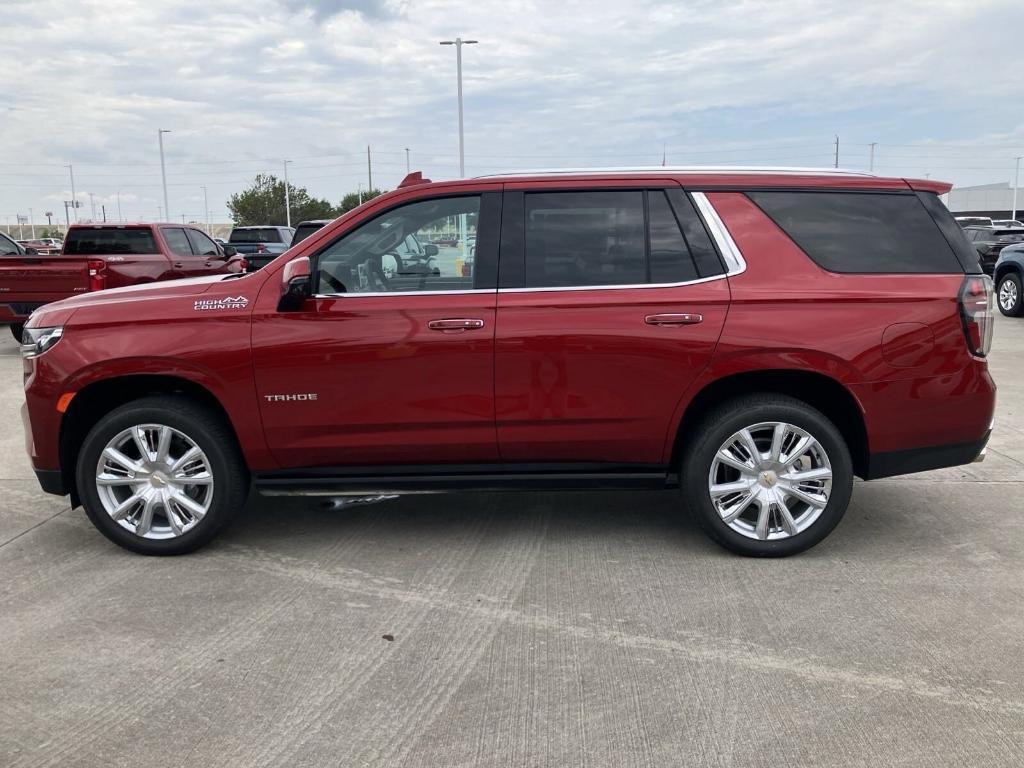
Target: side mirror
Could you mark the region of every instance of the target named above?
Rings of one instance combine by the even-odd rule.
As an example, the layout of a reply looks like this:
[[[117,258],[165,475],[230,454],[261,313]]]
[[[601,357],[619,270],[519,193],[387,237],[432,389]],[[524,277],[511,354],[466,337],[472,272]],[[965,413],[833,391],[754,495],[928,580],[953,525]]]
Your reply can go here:
[[[427,257],[431,257],[439,255],[439,249],[437,245],[431,244],[425,244],[424,247],[424,253]]]
[[[237,250],[234,246],[228,245],[222,246],[224,258],[228,258],[232,257],[237,254]]]
[[[310,261],[308,257],[299,257],[288,262],[282,271],[281,284],[281,296],[278,306],[278,312],[295,311],[300,310],[305,302],[312,296],[311,273]]]

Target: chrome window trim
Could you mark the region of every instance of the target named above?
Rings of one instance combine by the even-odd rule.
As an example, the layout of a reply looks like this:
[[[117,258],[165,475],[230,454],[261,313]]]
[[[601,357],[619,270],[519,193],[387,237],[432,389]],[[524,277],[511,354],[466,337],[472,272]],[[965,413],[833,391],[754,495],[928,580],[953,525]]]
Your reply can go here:
[[[315,294],[314,299],[431,295],[510,293],[531,293],[577,291],[675,288],[721,280],[744,272],[747,266],[742,254],[712,204],[703,192],[692,192],[691,196],[699,213],[725,261],[727,269],[725,273],[683,282],[659,283],[532,287],[429,291],[411,291]]]
[[[746,263],[741,252],[722,221],[714,207],[703,192],[692,192],[691,196],[712,237],[715,241],[727,267],[726,276],[740,275],[746,268]]]
[[[392,296],[438,295],[479,294],[493,294],[498,290],[494,288],[488,289],[446,290],[424,291],[402,291],[325,293],[316,294],[312,297],[316,299],[333,298],[385,297]]]

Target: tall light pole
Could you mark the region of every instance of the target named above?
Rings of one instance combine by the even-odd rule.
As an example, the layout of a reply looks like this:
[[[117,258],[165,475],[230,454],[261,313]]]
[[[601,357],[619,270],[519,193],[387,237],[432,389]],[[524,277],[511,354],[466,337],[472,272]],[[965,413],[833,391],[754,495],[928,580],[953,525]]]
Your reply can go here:
[[[1011,215],[1011,220],[1016,220],[1019,182],[1019,175],[1021,160],[1024,159],[1024,156],[1019,156],[1015,158],[1016,165],[1014,185],[1012,210]]]
[[[212,237],[212,232],[210,224],[210,213],[208,204],[207,189],[206,185],[201,185],[204,195],[204,213],[207,233]]]
[[[877,142],[873,142],[869,144],[870,150],[869,171],[873,173],[874,169],[875,149],[877,145]]]
[[[410,172],[410,150],[409,148],[405,148],[406,160],[407,170],[407,174],[411,173]]]
[[[158,138],[160,157],[162,180],[164,204],[163,209],[166,213],[168,220],[170,217],[168,199],[166,175],[163,142],[162,138],[163,134],[172,132],[168,129],[158,129]]]
[[[34,213],[32,208],[30,206],[29,211],[29,219],[31,231],[31,236],[34,241],[36,236],[34,222]]]
[[[90,201],[91,217],[91,221],[95,221],[96,217],[96,212],[94,198],[94,193],[89,192]]]
[[[122,213],[121,208],[120,193],[121,189],[118,189],[116,194],[117,198],[117,202],[118,218],[119,221],[123,221]]]
[[[288,176],[288,164],[293,161],[289,160],[283,160],[284,174],[285,199],[286,209],[286,226],[290,227],[290,196]]]
[[[69,171],[71,187],[72,197],[73,202],[77,201],[75,190],[75,185],[73,171],[73,164],[69,164],[65,166]],[[75,222],[77,223],[78,219],[77,210],[77,205],[73,205],[75,213]],[[70,221],[68,221],[68,226],[70,226]]]
[[[465,40],[458,37],[454,40],[441,41],[440,45],[455,45],[457,53],[457,79],[458,101],[459,149],[460,177],[465,177],[464,150],[463,105],[462,70],[462,56],[461,49],[463,45],[478,44],[478,40]]]

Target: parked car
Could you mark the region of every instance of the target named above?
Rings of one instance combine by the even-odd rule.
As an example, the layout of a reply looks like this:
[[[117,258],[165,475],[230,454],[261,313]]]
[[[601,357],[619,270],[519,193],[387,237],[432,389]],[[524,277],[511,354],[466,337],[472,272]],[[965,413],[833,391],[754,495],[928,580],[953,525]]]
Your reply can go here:
[[[1000,253],[994,269],[994,278],[996,290],[997,302],[1003,315],[1011,317],[1018,317],[1024,314],[1024,291],[1021,286],[1024,282],[1024,243],[1004,247]]]
[[[56,255],[60,253],[62,246],[53,244],[52,239],[36,239],[32,240],[17,241],[26,248],[32,248],[38,255]]]
[[[26,445],[44,491],[70,495],[103,534],[127,549],[150,554],[186,553],[209,541],[243,504],[251,487],[268,495],[519,489],[682,489],[681,502],[719,544],[746,555],[781,557],[813,547],[838,524],[851,498],[854,476],[871,479],[968,463],[983,458],[993,421],[996,390],[987,366],[993,319],[993,284],[939,196],[950,184],[828,171],[639,169],[616,171],[533,173],[440,183],[414,178],[336,221],[264,270],[231,280],[214,277],[79,296],[38,309],[25,328]],[[398,244],[464,214],[479,220],[472,274],[387,275],[382,263]]]
[[[244,226],[234,228],[229,237],[229,244],[246,257],[249,271],[256,271],[265,266],[290,247],[295,232],[291,227],[275,226]]]
[[[989,227],[993,226],[993,221],[990,217],[968,216],[954,217],[958,224],[963,227],[972,226],[984,226]]]
[[[1015,219],[1006,219],[1004,220],[993,220],[992,225],[997,228],[1024,228],[1024,224]]]
[[[31,313],[42,305],[81,293],[179,278],[239,273],[244,270],[244,259],[235,255],[234,247],[220,248],[199,229],[183,225],[167,224],[85,224],[70,226],[60,255],[43,255],[30,248],[16,251],[0,242],[0,323],[9,323],[14,337],[20,340],[24,322]]]
[[[1001,229],[993,227],[978,227],[970,226],[963,229],[968,239],[974,246],[978,253],[982,269],[987,274],[992,275],[1000,253],[1007,245],[1024,242],[1024,230],[1016,229]]]
[[[293,246],[305,239],[315,232],[321,229],[332,221],[332,219],[322,219],[320,220],[310,220],[299,223],[295,229],[290,245]]]

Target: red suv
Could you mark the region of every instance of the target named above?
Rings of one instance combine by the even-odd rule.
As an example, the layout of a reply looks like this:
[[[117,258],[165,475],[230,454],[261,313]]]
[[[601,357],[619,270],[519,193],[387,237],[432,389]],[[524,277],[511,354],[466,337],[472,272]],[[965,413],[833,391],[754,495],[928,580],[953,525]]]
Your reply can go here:
[[[49,304],[34,312],[25,331],[26,436],[30,455],[44,490],[72,496],[106,537],[138,553],[175,555],[207,543],[244,503],[251,486],[264,495],[331,495],[423,491],[681,488],[683,502],[716,541],[742,555],[775,556],[797,553],[819,542],[837,525],[850,500],[854,476],[871,479],[971,462],[982,458],[992,425],[996,391],[985,360],[991,341],[993,298],[975,251],[937,196],[948,184],[825,171],[642,169],[532,173],[433,184],[412,173],[396,191],[374,199],[308,237],[259,272],[112,290]],[[424,243],[448,238],[428,271],[402,254],[410,236]],[[462,244],[476,237],[472,261]]]

